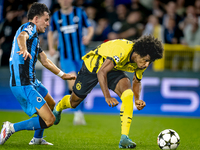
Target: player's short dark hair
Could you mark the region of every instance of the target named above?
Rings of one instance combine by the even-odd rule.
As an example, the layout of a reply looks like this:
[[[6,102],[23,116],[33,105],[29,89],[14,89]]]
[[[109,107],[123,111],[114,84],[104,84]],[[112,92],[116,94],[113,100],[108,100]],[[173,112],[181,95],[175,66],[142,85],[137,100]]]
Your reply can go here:
[[[46,13],[50,14],[50,11],[46,5],[41,3],[35,2],[31,5],[31,7],[28,11],[27,16],[28,20],[32,20],[35,16],[40,16],[44,15],[44,12],[48,12]]]
[[[144,36],[143,36],[138,39],[133,41],[135,44],[133,46],[133,50],[142,57],[147,56],[145,55],[149,55],[151,60],[151,61],[155,61],[154,60],[162,58],[164,49],[163,48],[162,42],[153,36],[151,35],[146,35]]]

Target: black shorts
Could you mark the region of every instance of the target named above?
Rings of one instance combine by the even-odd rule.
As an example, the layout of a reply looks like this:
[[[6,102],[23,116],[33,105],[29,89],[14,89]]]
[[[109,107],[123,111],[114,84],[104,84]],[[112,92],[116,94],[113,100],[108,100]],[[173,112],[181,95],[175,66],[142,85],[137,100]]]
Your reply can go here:
[[[84,99],[91,91],[97,84],[98,82],[97,74],[95,73],[91,73],[87,68],[84,63],[83,63],[82,67],[78,75],[77,74],[77,78],[73,87],[73,92],[79,97]],[[114,91],[116,86],[120,79],[125,78],[129,78],[124,71],[110,71],[107,75],[108,88]]]

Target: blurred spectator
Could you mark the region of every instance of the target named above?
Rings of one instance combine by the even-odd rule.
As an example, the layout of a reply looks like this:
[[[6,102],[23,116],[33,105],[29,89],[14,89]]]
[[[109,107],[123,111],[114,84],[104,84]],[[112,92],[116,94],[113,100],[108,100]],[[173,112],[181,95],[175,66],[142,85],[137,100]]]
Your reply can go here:
[[[152,4],[154,0],[140,0],[140,3],[146,8],[150,10],[152,10]]]
[[[185,0],[176,0],[176,12],[180,17],[184,17],[185,15],[186,10],[185,7]]]
[[[162,36],[162,26],[159,22],[158,18],[156,16],[152,15],[151,14],[148,18],[148,21],[146,25],[145,24],[145,28],[143,32],[143,35],[148,35],[150,34],[154,36],[154,37],[159,39],[163,41]]]
[[[114,20],[116,21],[112,24],[110,25],[112,25],[112,29],[114,32],[118,32],[121,28],[123,23],[125,22],[129,11],[128,11],[127,7],[123,4],[120,4],[116,6],[117,20]]]
[[[191,24],[188,24],[184,29],[184,38],[187,45],[188,43],[188,45],[193,47],[198,46],[200,45],[200,25],[198,23],[198,19],[196,15],[195,17],[193,17]],[[193,71],[200,71],[200,53],[199,51],[195,51],[194,53],[193,64]]]
[[[186,45],[193,46],[200,45],[200,27],[198,23],[198,18],[195,16],[193,16],[190,21],[191,23],[186,26],[183,31],[184,32],[184,36],[185,42],[188,44]]]
[[[141,20],[144,22],[146,22],[148,17],[151,13],[151,10],[150,10],[143,6],[140,2],[140,0],[131,0],[131,4],[130,9],[132,11],[139,11],[141,14],[143,19]]]
[[[200,16],[200,0],[195,0],[195,1],[194,5],[197,16]]]
[[[104,5],[104,9],[105,9],[100,16],[100,17],[107,18],[109,22],[109,23],[112,27],[112,24],[117,20],[117,16],[114,4],[114,0],[105,0],[103,4]]]
[[[144,27],[145,26],[141,23],[142,17],[142,16],[140,12],[141,11],[133,11],[132,13],[131,11],[127,18],[125,23],[122,26],[119,32],[118,37],[119,38],[124,38],[129,40],[133,40],[136,39],[142,35],[142,31]]]
[[[4,18],[3,15],[3,7],[4,9],[3,5],[5,0],[1,0],[0,3],[0,24],[2,22]]]
[[[186,14],[182,21],[179,23],[179,28],[182,30],[188,25],[192,23],[193,22],[193,18],[196,16],[195,7],[191,5],[190,5],[186,7]]]
[[[169,16],[167,23],[167,24],[164,28],[164,35],[162,36],[164,36],[163,40],[164,38],[164,43],[171,44],[179,44],[182,39],[183,35],[182,31],[180,30],[176,24],[176,22],[174,18],[170,17]],[[177,71],[179,68],[180,58],[180,54],[178,53],[172,53],[171,58],[172,56],[172,69],[173,71]],[[186,68],[186,65],[185,66]]]
[[[95,31],[97,26],[96,20],[95,22],[97,10],[94,6],[90,5],[91,6],[87,6],[85,9],[85,11],[88,17],[88,19],[93,27]]]
[[[176,3],[173,1],[169,1],[166,6],[165,8],[166,10],[166,14],[164,14],[163,19],[162,25],[165,27],[169,24],[168,23],[169,18],[173,18],[175,21],[175,25],[178,25],[179,23],[182,19],[179,15],[176,14]]]
[[[160,0],[153,0],[153,4],[152,13],[154,16],[158,17],[159,21],[159,23],[162,23],[162,19],[165,12],[164,5]]]
[[[170,17],[169,19],[168,17],[168,21],[167,24],[164,28],[164,35],[162,36],[164,36],[163,40],[164,38],[164,43],[172,44],[176,44],[180,43],[181,37],[183,37],[183,33],[182,32],[178,27],[176,24],[176,23],[175,19]]]
[[[10,10],[11,10],[11,7],[13,10],[13,7],[19,6],[18,5],[16,0],[4,0],[3,7],[3,17],[5,18],[6,17],[6,13]],[[17,8],[15,8],[15,9],[16,9]]]
[[[109,22],[107,18],[100,18],[98,21],[97,27],[94,33],[94,41],[103,41],[108,39],[108,35],[112,30],[109,24]]]
[[[7,11],[5,19],[0,25],[0,42],[1,48],[3,51],[1,62],[1,66],[9,66],[9,60],[12,44],[12,43],[15,33],[21,24],[22,23],[18,21],[16,17],[16,10],[12,10],[12,9]]]
[[[53,2],[51,1],[53,0],[36,0],[40,3],[44,3],[50,10],[50,8]]]
[[[90,6],[85,7],[85,11],[88,17],[88,20],[93,28],[94,28],[94,32],[96,30],[97,26],[97,22],[95,21],[97,9],[93,6],[92,5],[88,5]],[[88,32],[87,28],[83,27],[83,35],[87,35],[88,33]],[[94,35],[91,40],[91,41],[94,40]],[[88,46],[87,44],[86,48]]]

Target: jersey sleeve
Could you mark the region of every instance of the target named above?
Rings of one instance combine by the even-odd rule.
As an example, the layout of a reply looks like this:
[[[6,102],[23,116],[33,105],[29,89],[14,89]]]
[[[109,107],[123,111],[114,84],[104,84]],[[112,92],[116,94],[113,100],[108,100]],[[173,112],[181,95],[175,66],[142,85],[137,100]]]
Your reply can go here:
[[[84,27],[90,27],[91,25],[91,24],[87,16],[85,11],[83,9],[82,12],[82,17],[83,21],[82,22]]]
[[[144,71],[146,70],[146,68],[141,70],[136,70],[135,73],[135,75],[138,81],[140,81],[142,79]]]
[[[22,27],[21,32],[24,31],[28,33],[29,37],[29,40],[36,32],[36,28],[33,27],[36,26],[32,23],[28,24],[26,24]]]
[[[112,40],[114,41],[109,41],[102,45],[102,49],[104,49],[101,53],[103,54],[101,55],[107,56],[107,58],[111,59],[113,61],[114,65],[118,65],[117,64],[122,62],[123,61],[125,60],[128,55],[128,53],[127,49],[131,49],[129,48],[133,46],[132,45],[127,47],[127,45],[128,45],[126,40]]]
[[[112,50],[111,48],[108,54],[108,57],[107,58],[111,59],[113,61],[114,65],[116,65],[122,61],[124,57],[123,49],[119,47],[116,45],[117,46],[113,46]]]
[[[44,51],[40,48],[42,47],[39,47],[39,51],[38,52],[40,53]]]
[[[55,31],[56,30],[56,26],[54,17],[52,16],[50,20],[49,31]]]

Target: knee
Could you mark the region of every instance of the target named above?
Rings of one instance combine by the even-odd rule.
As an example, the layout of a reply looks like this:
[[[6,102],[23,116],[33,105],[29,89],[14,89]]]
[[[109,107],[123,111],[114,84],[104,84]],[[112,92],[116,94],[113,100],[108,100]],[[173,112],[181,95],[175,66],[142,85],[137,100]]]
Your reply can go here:
[[[79,104],[75,102],[71,102],[71,106],[74,110]]]
[[[71,101],[70,104],[71,102],[71,107],[74,108],[75,108],[83,101],[79,100],[75,100],[77,101]]]
[[[132,90],[130,89],[125,90],[122,94],[121,97],[121,99],[122,101],[130,103],[130,104],[133,103],[133,95],[134,95]]]
[[[54,100],[51,104],[49,104],[50,109],[53,110],[56,104]]]
[[[130,89],[128,89],[124,91],[121,96],[121,99],[128,97],[133,97],[133,95],[134,95],[132,90]]]
[[[49,127],[53,125],[56,119],[54,115],[53,115],[49,118],[48,119],[45,123],[46,123],[47,127]]]
[[[84,99],[80,98],[81,97],[76,96],[76,94],[72,92],[70,99],[70,104],[72,108],[76,108]]]

